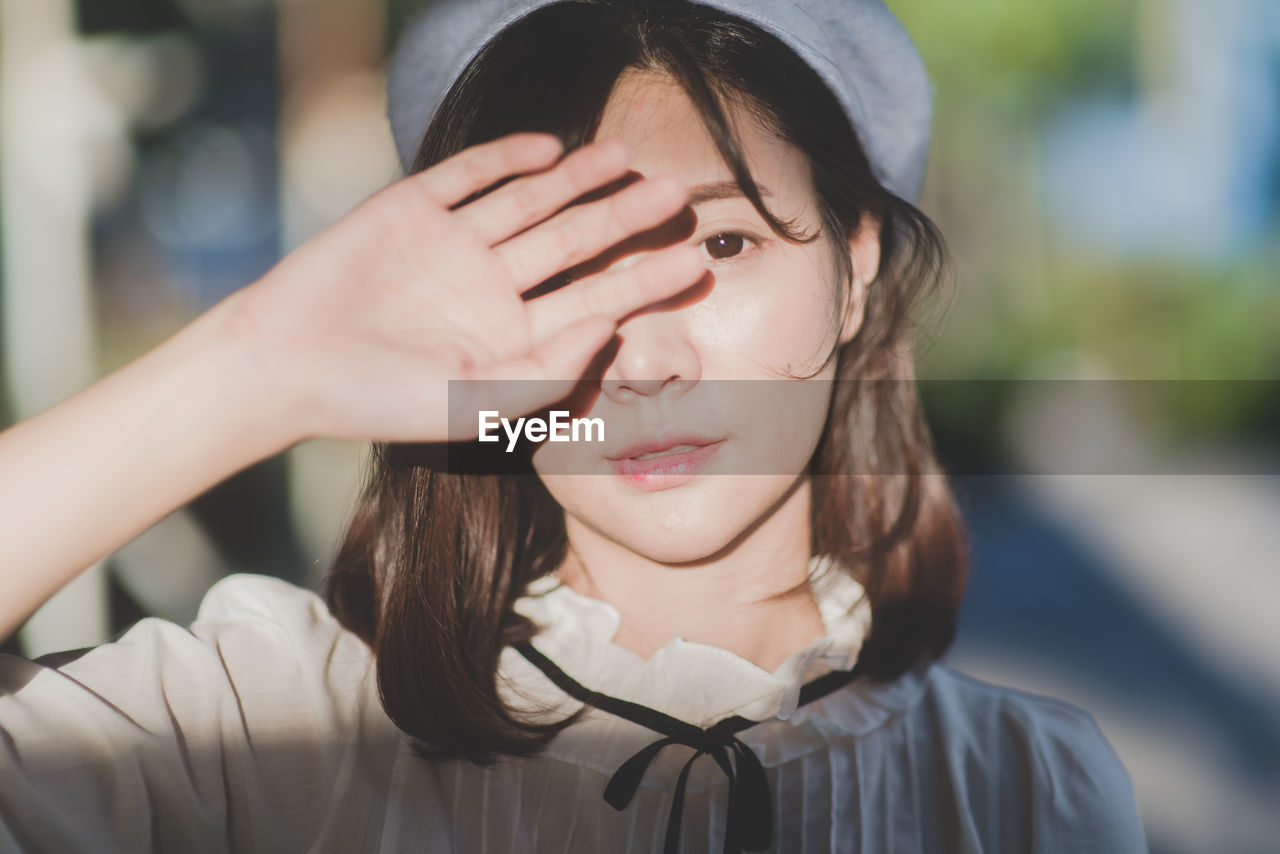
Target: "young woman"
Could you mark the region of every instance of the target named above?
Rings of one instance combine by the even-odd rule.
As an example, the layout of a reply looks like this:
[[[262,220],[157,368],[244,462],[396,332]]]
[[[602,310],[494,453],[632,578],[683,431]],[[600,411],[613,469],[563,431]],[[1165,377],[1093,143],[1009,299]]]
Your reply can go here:
[[[1065,703],[978,683],[937,662],[950,643],[965,573],[960,524],[930,450],[910,378],[906,321],[940,270],[941,241],[915,207],[928,136],[929,86],[910,43],[878,0],[808,4],[616,0],[504,3],[443,3],[409,30],[392,72],[391,119],[412,172],[158,348],[85,392],[0,436],[3,629],[9,630],[80,569],[236,469],[314,435],[375,441],[374,469],[331,573],[326,600],[271,579],[237,575],[214,588],[190,629],[145,619],[118,641],[53,667],[7,658],[0,667],[0,849],[54,850],[1129,852],[1145,850],[1128,778],[1089,715]],[[529,443],[513,456],[477,441],[487,412],[514,420],[552,410],[601,421],[602,440]]]

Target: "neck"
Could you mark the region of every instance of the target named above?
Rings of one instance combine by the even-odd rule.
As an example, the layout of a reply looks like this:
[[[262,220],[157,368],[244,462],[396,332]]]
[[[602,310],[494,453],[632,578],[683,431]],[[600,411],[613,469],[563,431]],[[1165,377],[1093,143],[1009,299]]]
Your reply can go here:
[[[558,573],[563,583],[580,593],[608,602],[622,617],[615,643],[647,659],[675,637],[726,649],[770,671],[826,630],[807,584],[810,558],[809,484],[803,479],[769,516],[719,553],[693,562],[674,565],[653,560],[567,517],[569,554]]]

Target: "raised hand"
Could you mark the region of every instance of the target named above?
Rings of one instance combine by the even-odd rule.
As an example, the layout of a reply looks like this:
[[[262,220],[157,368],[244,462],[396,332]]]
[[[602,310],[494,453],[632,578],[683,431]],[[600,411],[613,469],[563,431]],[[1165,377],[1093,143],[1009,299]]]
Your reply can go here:
[[[652,253],[635,265],[591,275],[531,300],[522,295],[555,274],[588,260],[630,236],[662,224],[684,207],[685,191],[673,178],[644,179],[596,200],[566,208],[570,202],[627,174],[626,148],[619,142],[594,143],[562,157],[560,142],[550,135],[523,133],[475,146],[377,193],[241,293],[235,327],[250,339],[261,369],[289,400],[298,434],[358,440],[436,441],[474,437],[448,427],[448,380],[531,380],[487,385],[499,398],[476,404],[519,416],[566,395],[623,316],[691,287],[706,269],[697,250],[678,244]],[[467,204],[462,201],[510,176],[520,176]]]

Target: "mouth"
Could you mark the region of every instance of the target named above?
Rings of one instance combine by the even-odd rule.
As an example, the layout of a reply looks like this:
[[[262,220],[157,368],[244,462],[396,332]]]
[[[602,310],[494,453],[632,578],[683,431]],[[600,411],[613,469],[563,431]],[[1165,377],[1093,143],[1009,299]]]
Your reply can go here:
[[[633,485],[646,490],[667,489],[689,481],[711,461],[725,441],[698,437],[677,437],[672,439],[639,443],[608,459],[616,473]]]

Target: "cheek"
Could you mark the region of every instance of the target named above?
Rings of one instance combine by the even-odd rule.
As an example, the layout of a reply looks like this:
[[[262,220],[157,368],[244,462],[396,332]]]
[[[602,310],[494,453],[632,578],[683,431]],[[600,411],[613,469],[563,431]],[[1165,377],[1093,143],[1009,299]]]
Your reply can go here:
[[[835,341],[834,318],[838,315],[835,288],[829,270],[811,252],[796,252],[791,255],[780,254],[758,268],[744,273],[721,273],[709,298],[697,306],[689,330],[702,359],[703,378],[732,378],[786,375],[810,375],[822,365]]]
[[[780,379],[727,385],[735,390],[734,397],[746,404],[732,409],[735,421],[744,427],[738,435],[734,472],[750,476],[795,476],[804,472],[822,435],[830,405],[834,366],[810,380]],[[739,394],[736,390],[739,386],[750,390]]]

